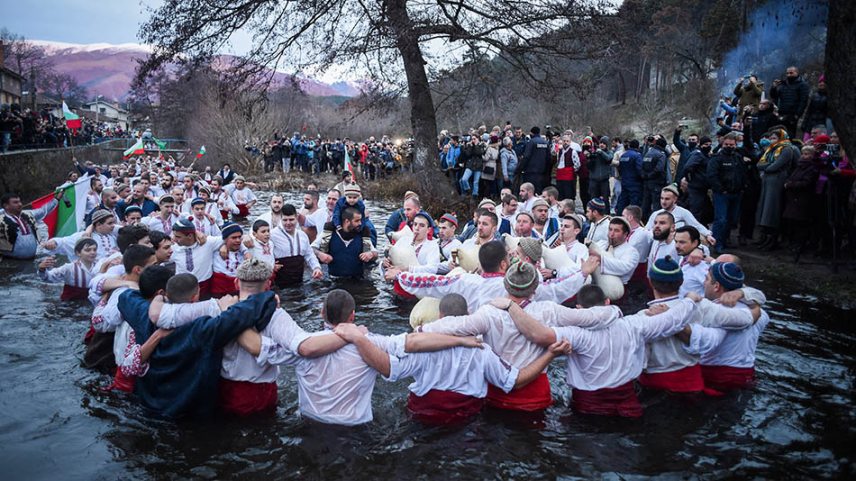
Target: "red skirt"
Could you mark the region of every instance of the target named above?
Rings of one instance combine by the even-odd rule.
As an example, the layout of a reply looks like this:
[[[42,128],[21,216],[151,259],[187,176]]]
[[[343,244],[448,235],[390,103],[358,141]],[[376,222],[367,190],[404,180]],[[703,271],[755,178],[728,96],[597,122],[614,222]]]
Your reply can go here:
[[[68,285],[64,285],[62,292],[60,297],[61,301],[80,300],[85,300],[88,298],[88,294],[89,290],[85,287],[79,287]]]
[[[539,377],[529,384],[519,389],[514,389],[510,392],[506,393],[493,385],[489,385],[486,402],[489,406],[502,409],[532,412],[545,409],[552,404],[552,400],[549,380],[546,373],[542,373]]]
[[[239,213],[234,216],[238,217],[247,217],[249,214],[249,209],[246,204],[240,204],[236,206],[238,208],[239,212]]]
[[[695,393],[704,391],[704,382],[700,365],[696,365],[665,373],[642,373],[639,377],[640,384],[646,388],[652,389],[663,390],[676,393]]]
[[[456,423],[464,421],[480,411],[484,403],[484,399],[474,397],[450,391],[438,390],[430,390],[423,396],[418,396],[411,392],[408,398],[408,409],[416,419],[427,424],[439,425]]]
[[[110,385],[109,389],[132,393],[134,389],[136,378],[135,376],[127,376],[122,372],[120,367],[117,367],[112,384]]]
[[[741,368],[726,366],[701,366],[702,375],[704,380],[705,386],[721,392],[750,388],[754,384],[755,376],[755,372],[754,367],[746,368]]]
[[[642,407],[636,394],[633,381],[630,381],[622,385],[614,388],[605,388],[592,391],[573,389],[572,396],[573,409],[579,413],[588,414],[637,418],[642,416]]]
[[[228,295],[237,295],[238,291],[236,287],[235,278],[222,273],[214,272],[210,281],[210,296],[214,298],[219,298]],[[201,297],[201,291],[200,293],[200,299]]]
[[[245,416],[257,413],[274,413],[277,403],[277,386],[275,382],[263,383],[256,383],[245,381],[234,381],[221,378],[219,385],[219,399],[221,408],[228,413],[240,416]]]
[[[211,298],[211,289],[212,281],[210,277],[208,280],[202,281],[198,283],[199,287],[199,291],[200,300],[207,300]]]

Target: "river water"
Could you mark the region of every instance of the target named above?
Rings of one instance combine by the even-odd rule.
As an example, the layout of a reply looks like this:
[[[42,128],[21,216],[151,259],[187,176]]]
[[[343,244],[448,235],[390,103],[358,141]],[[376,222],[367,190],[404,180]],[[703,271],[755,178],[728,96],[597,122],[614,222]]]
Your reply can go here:
[[[373,394],[374,422],[348,429],[311,423],[298,416],[297,389],[292,368],[284,368],[279,379],[279,406],[275,418],[214,421],[200,424],[174,423],[149,419],[131,396],[101,391],[110,379],[79,367],[91,306],[59,303],[60,286],[41,284],[32,263],[2,261],[0,271],[0,480],[185,479],[502,479],[757,478],[821,479],[854,477],[853,459],[856,433],[854,405],[854,343],[856,331],[849,313],[790,292],[780,292],[774,283],[754,278],[751,283],[767,291],[772,321],[762,337],[757,354],[758,383],[754,389],[718,398],[686,399],[664,395],[642,396],[646,414],[639,421],[573,415],[567,407],[568,390],[563,378],[564,360],[555,360],[549,372],[556,404],[538,419],[487,410],[466,425],[450,428],[424,427],[406,414],[406,382],[390,383],[379,380]],[[322,297],[332,286],[348,289],[357,300],[357,320],[379,334],[395,334],[407,329],[409,306],[394,300],[389,289],[376,274],[362,282],[335,283],[327,280],[280,292],[283,306],[306,330],[318,330]],[[371,215],[381,227],[390,210],[369,202]],[[260,195],[259,214],[269,196]]]

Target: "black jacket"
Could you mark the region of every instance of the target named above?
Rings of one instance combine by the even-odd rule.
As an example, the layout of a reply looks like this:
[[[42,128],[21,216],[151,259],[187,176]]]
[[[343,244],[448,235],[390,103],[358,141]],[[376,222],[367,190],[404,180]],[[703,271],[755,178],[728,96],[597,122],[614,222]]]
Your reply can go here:
[[[549,173],[550,165],[550,161],[549,142],[543,137],[539,135],[532,137],[526,145],[520,164],[519,170],[521,173],[534,174],[545,174]]]
[[[775,85],[771,87],[769,96],[777,105],[780,115],[790,115],[801,116],[805,109],[809,98],[809,85],[799,76],[792,81],[785,79],[777,86]]]
[[[736,150],[730,154],[726,154],[721,150],[709,160],[707,170],[707,180],[713,193],[736,194],[742,193],[746,183],[746,167],[742,157]]]

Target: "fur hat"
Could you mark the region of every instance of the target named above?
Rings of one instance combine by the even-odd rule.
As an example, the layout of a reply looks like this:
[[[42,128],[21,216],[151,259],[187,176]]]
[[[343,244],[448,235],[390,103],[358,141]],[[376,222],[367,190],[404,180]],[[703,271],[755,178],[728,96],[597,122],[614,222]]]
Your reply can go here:
[[[91,223],[94,224],[98,222],[107,218],[113,217],[113,213],[109,210],[105,209],[98,209],[93,212],[91,219]]]
[[[486,205],[491,205],[495,207],[496,207],[496,203],[492,200],[488,198],[483,198],[479,203],[477,207],[478,209],[482,208]]]
[[[534,223],[534,218],[530,212],[524,211],[519,213],[518,213],[515,218],[515,222],[517,218],[524,215],[530,218],[531,222]]]
[[[257,258],[255,258],[243,261],[236,270],[236,278],[242,281],[253,282],[260,282],[270,279],[273,272],[272,267],[267,263]]]
[[[612,216],[609,223],[620,222],[626,226],[628,232],[632,230],[632,228],[626,218],[625,218],[621,216]]]
[[[236,233],[243,233],[242,227],[238,224],[234,223],[228,223],[223,226],[221,233],[223,240]]]
[[[648,275],[650,280],[664,282],[679,282],[683,280],[683,273],[678,263],[671,258],[671,256],[666,256],[665,258],[657,259],[649,269]]]
[[[161,205],[168,202],[173,203],[175,203],[175,197],[170,194],[163,194],[158,200],[158,205]]]
[[[587,207],[591,209],[604,215],[608,214],[608,205],[602,197],[595,197],[588,202]]]
[[[680,197],[680,194],[678,188],[675,184],[669,184],[662,188],[662,192],[669,192],[673,193],[676,197]]]
[[[716,262],[711,265],[710,270],[712,278],[721,285],[726,291],[730,291],[741,288],[742,289],[745,277],[741,267],[733,262]]]
[[[507,292],[515,297],[524,298],[528,298],[534,293],[538,286],[539,282],[538,273],[534,266],[525,262],[516,262],[509,267],[505,274],[504,281],[504,285]]]
[[[524,237],[519,240],[518,246],[524,254],[530,258],[533,263],[538,263],[542,256],[542,245],[541,241],[530,237],[528,238]]]

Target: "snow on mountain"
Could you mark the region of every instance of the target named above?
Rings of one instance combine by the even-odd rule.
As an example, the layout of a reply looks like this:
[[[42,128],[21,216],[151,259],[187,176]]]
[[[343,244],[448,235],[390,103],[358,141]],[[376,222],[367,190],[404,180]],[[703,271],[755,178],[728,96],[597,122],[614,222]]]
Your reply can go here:
[[[33,45],[43,48],[47,56],[53,63],[57,72],[69,74],[88,90],[90,96],[102,95],[110,100],[124,100],[128,94],[138,60],[144,59],[152,50],[150,46],[132,43],[118,44],[99,43],[91,44],[77,44],[51,41],[31,40]],[[359,94],[358,83],[340,80],[331,85],[309,77],[299,77],[299,83],[307,94],[315,96],[355,96]],[[288,73],[276,72],[274,76],[274,83],[284,84],[292,78]]]

